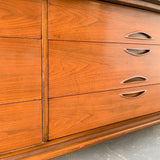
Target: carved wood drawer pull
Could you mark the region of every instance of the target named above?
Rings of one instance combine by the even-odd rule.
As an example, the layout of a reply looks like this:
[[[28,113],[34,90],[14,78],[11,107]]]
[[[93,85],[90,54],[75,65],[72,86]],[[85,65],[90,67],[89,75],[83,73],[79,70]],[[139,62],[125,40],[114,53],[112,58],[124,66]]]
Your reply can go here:
[[[152,50],[148,49],[124,49],[125,51],[126,52],[131,55],[136,56],[141,56],[146,54],[150,52]]]
[[[136,98],[142,95],[147,91],[145,90],[141,90],[143,91],[138,91],[127,93],[120,94],[120,96],[124,97],[125,98]]]
[[[147,80],[147,78],[146,77],[138,76],[136,77],[132,77],[121,82],[121,84],[133,83],[138,82],[143,82]]]
[[[152,39],[152,37],[146,33],[142,32],[137,32],[129,34],[125,37],[127,38],[134,39],[145,40]]]

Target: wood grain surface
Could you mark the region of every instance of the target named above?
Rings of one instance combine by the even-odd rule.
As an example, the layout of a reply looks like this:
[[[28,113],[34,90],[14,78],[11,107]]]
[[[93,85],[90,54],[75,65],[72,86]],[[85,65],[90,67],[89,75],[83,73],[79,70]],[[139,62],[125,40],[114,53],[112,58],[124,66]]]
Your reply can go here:
[[[71,96],[60,98],[56,98],[50,99],[49,104],[50,105],[49,112],[49,139],[53,139],[80,132],[113,123],[118,122],[125,120],[152,113],[160,111],[159,102],[159,95],[160,85],[154,85],[152,86],[148,86],[126,89],[116,90],[112,91],[102,92],[91,94],[79,95],[75,96]],[[125,93],[129,93],[139,91],[141,91],[146,89],[146,93],[138,97],[128,98],[121,97],[120,94]]]
[[[0,89],[1,87],[0,96],[0,104],[7,103],[32,100],[37,99],[41,99],[41,42],[40,40],[36,40],[16,39],[0,38]]]
[[[88,41],[115,42],[140,43],[145,43],[149,44],[152,43],[156,43],[160,44],[160,35],[159,37],[160,32],[159,27],[160,29],[160,17],[158,13],[151,12],[129,7],[109,3],[96,0],[87,0],[83,1],[79,0],[49,0],[49,39],[64,40]],[[135,32],[143,32],[148,34],[153,38],[148,40],[137,40],[129,39],[125,38],[126,35]]]
[[[6,151],[24,147],[38,143],[41,143],[42,139],[42,118],[41,101],[31,101],[33,102],[18,103],[7,105],[0,105],[0,143],[0,152],[4,152]]]
[[[4,1],[0,0],[0,69],[0,86],[1,90],[0,95],[0,138],[1,142],[0,147],[0,157],[6,160],[19,159],[34,160],[54,158],[104,141],[128,133],[156,124],[160,122],[159,118],[160,114],[159,102],[160,76],[159,65],[160,37],[160,17],[158,13],[143,10],[95,0],[66,0],[12,0]],[[146,81],[137,82],[121,84],[121,82],[133,77],[145,77]],[[141,56],[134,56],[130,52],[140,52]],[[133,33],[141,33],[128,38],[126,36]],[[157,5],[152,5],[152,10],[157,11]],[[48,110],[48,88],[49,90],[49,113]],[[50,40],[48,52],[48,36]],[[145,34],[149,35],[144,39]],[[48,64],[48,55],[49,57],[49,67]],[[144,9],[148,9],[147,5]]]
[[[28,148],[23,148],[19,150],[17,150],[13,152],[4,153],[0,154],[0,158],[4,160],[17,160],[21,159],[30,160],[44,160],[53,158],[69,153],[92,146],[96,144],[101,143],[107,140],[115,138],[129,133],[155,125],[160,123],[160,111],[155,113],[139,117],[125,121],[119,123],[115,123],[110,125],[105,126],[75,134],[54,140],[49,141],[40,145],[32,146]]]
[[[0,37],[15,37],[34,38],[40,38],[41,36],[41,0],[11,0],[3,1],[5,0],[0,0]]]
[[[160,46],[152,45],[146,45],[124,44],[102,43],[71,42],[50,41],[49,44],[49,97],[55,97],[93,92],[113,89],[130,87],[143,85],[156,83],[160,83],[160,71],[159,69],[160,65],[159,61],[160,57]],[[140,56],[135,56],[128,54],[125,50],[127,49],[148,50],[148,53],[144,54]],[[147,81],[136,81],[132,83],[122,84],[120,83],[127,79],[138,76],[146,77]]]
[[[102,0],[105,1],[113,3],[116,3],[122,5],[131,6],[129,7],[134,7],[142,9],[151,11],[155,12],[160,13],[160,1],[158,0]]]
[[[42,0],[42,97],[43,115],[43,142],[46,142],[48,139],[48,126],[49,122],[48,121],[49,111],[48,97],[49,87],[48,83],[49,79],[49,71],[48,60],[49,62],[48,54],[49,56],[48,49],[48,1],[46,0]]]

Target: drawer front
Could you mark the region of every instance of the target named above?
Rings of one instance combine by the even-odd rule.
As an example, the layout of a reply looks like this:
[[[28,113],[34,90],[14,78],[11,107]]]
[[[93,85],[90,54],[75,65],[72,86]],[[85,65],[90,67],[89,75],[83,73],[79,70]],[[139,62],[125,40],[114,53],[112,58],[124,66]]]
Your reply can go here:
[[[15,39],[1,38],[0,41],[0,90],[1,88],[0,95],[0,104],[16,102],[20,101],[24,101],[36,99],[41,99],[41,41],[39,40],[35,40]]]
[[[49,0],[49,39],[68,40],[92,41],[111,42],[123,42],[150,43],[160,43],[160,35],[159,37],[160,32],[159,27],[160,29],[160,14],[156,13],[124,6],[103,2],[96,0],[83,0],[85,1],[77,0]]]
[[[31,101],[33,102],[18,103],[6,105],[1,105],[0,108],[0,143],[0,152],[6,152],[6,151],[20,148],[39,143],[41,143],[42,139],[42,118],[41,101]]]
[[[0,37],[19,37],[36,38],[40,38],[41,36],[41,0],[11,0],[3,1],[5,0],[0,0]]]
[[[57,98],[50,99],[49,104],[50,105],[49,110],[49,121],[50,119],[49,128],[49,139],[53,139],[64,136],[80,132],[98,127],[125,120],[152,113],[155,112],[160,111],[159,99],[160,89],[160,85],[152,85],[154,86],[149,86],[118,90],[88,94],[72,96]]]
[[[62,96],[80,94],[107,90],[137,86],[151,84],[160,82],[160,65],[159,61],[160,57],[160,47],[155,45],[145,45],[123,44],[101,43],[72,42],[64,42],[50,41],[49,44],[49,97],[58,97]]]

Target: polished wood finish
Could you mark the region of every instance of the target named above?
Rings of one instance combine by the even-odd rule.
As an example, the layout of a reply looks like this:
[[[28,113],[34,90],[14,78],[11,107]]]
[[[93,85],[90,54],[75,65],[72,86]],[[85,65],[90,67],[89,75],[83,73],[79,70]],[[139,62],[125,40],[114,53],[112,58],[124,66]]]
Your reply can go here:
[[[49,0],[49,39],[64,40],[87,41],[116,42],[139,43],[145,43],[149,44],[152,43],[156,43],[160,44],[160,38],[159,36],[160,32],[159,27],[160,29],[160,17],[158,13],[154,13],[124,6],[120,6],[118,5],[100,1],[96,0],[84,0],[86,1],[78,0]],[[148,34],[154,38],[147,40],[137,40],[129,39],[125,38],[126,35],[133,32],[137,32],[138,31],[143,32]]]
[[[160,5],[160,1],[158,0],[142,0],[147,2],[148,2],[148,3]]]
[[[27,0],[16,0],[1,1],[0,12],[0,57],[1,76],[0,85],[1,89],[0,110],[0,137],[1,142],[0,147],[0,159],[9,160],[29,159],[36,160],[44,160],[49,159],[87,147],[134,131],[160,123],[159,100],[159,70],[158,55],[160,43],[159,30],[160,26],[159,19],[159,14],[151,12],[110,3],[97,0],[66,0]],[[159,13],[157,5],[153,4],[143,6],[143,9],[153,10]],[[48,104],[49,92],[50,89],[50,105]],[[50,40],[49,51],[48,48],[48,35]],[[50,117],[48,117],[48,107],[50,107]],[[141,1],[143,5],[150,3]],[[50,131],[48,131],[48,122]],[[134,2],[131,0],[130,4]]]
[[[37,99],[41,99],[41,42],[42,41],[38,40],[16,39],[0,38],[0,90],[1,88],[0,97],[0,104],[16,102],[32,100]]]
[[[69,95],[80,94],[113,89],[130,87],[156,83],[160,83],[160,71],[159,69],[160,65],[159,61],[160,57],[160,46],[152,45],[145,45],[125,44],[103,43],[72,42],[50,41],[49,44],[49,97],[57,97]],[[139,81],[132,83],[122,84],[123,80],[139,76],[146,77],[146,81]],[[140,52],[146,49],[150,51],[142,55],[134,56],[126,52],[126,49],[138,49]]]
[[[44,160],[53,158],[69,153],[82,149],[86,148],[93,145],[103,142],[107,140],[121,136],[144,128],[149,127],[153,125],[158,124],[160,123],[160,112],[132,119],[118,123],[113,124],[106,126],[101,127],[91,130],[72,135],[58,139],[50,141],[49,142],[44,144],[22,149],[17,151],[3,154],[1,154],[0,158],[3,158],[3,160],[18,160],[23,158],[26,160]]]
[[[0,0],[0,37],[15,37],[34,38],[41,38],[41,0],[11,0],[3,1],[5,0]]]
[[[46,0],[42,0],[42,19],[43,23],[42,24],[42,97],[43,115],[43,142],[46,142],[48,139],[48,132],[49,116],[49,112],[48,95],[49,86],[48,77],[48,45],[48,1]]]
[[[132,7],[134,7],[142,9],[151,11],[160,13],[160,1],[158,0],[103,0],[105,1],[118,4],[124,5]]]
[[[0,127],[0,152],[6,152],[6,151],[24,147],[35,144],[40,143],[41,143],[42,139],[42,127],[41,105],[41,101],[30,101],[32,102],[18,103],[7,105],[0,105]]]
[[[56,98],[50,99],[49,104],[50,105],[49,112],[49,140],[54,139],[68,135],[80,132],[98,127],[113,123],[118,122],[129,119],[148,114],[160,111],[159,104],[159,94],[160,86],[155,85],[151,86],[148,86],[133,88],[117,90],[107,91],[109,92],[103,92],[73,96],[71,96],[60,98]],[[121,97],[120,94],[133,92],[137,91],[141,91],[146,90],[145,94],[138,97],[129,98]]]

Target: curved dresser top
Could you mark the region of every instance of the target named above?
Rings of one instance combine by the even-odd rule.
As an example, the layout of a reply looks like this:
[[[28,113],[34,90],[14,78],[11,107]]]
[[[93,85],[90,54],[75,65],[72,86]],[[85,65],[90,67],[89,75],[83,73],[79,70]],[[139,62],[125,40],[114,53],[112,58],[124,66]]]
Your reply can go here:
[[[151,11],[160,13],[160,0],[102,0],[108,2],[115,3],[128,6],[142,9]]]

